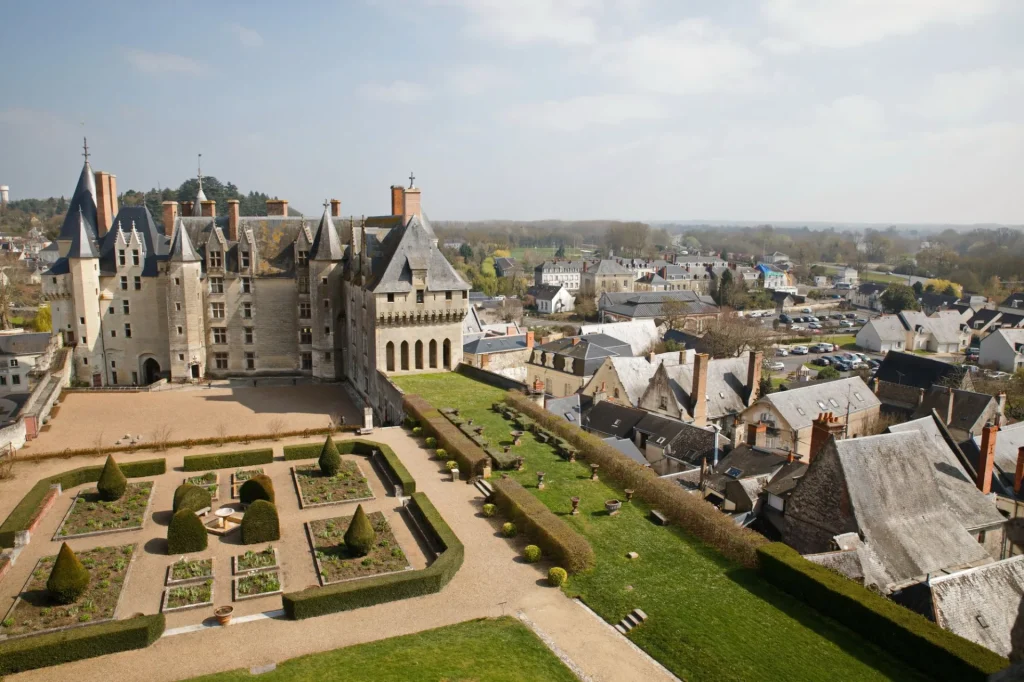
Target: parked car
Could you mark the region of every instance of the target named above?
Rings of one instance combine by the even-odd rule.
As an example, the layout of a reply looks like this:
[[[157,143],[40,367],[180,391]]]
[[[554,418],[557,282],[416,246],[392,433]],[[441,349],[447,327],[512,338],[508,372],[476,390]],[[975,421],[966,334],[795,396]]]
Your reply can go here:
[[[803,330],[807,328],[802,325],[798,324],[794,324],[790,325],[790,330],[797,331]]]
[[[788,324],[792,322],[793,320],[789,315],[782,313],[784,314],[780,314],[779,319],[780,323]]]
[[[808,318],[807,318],[809,322],[812,322],[817,323],[822,321],[816,316],[812,316]]]
[[[870,359],[867,364],[869,365],[870,369],[875,370],[877,370],[881,363],[878,360],[874,359]]]
[[[785,371],[785,364],[779,361],[775,361],[768,364],[768,368],[773,371]]]
[[[848,319],[856,319],[856,314],[854,313],[846,313],[845,316]]]
[[[868,323],[868,320],[864,318],[857,318],[856,321],[857,324],[863,325]]]
[[[863,362],[867,362],[871,359],[866,354],[859,352],[852,353],[857,357]]]
[[[818,330],[822,329],[822,325],[816,322],[812,322],[808,324],[808,328],[814,330]]]
[[[853,370],[862,369],[870,369],[868,363],[863,361],[859,361],[852,363]]]
[[[839,359],[838,362],[832,363],[836,368],[841,371],[851,371],[853,368],[853,364],[845,359]]]
[[[833,352],[839,350],[839,346],[829,342],[824,343],[820,344],[825,347],[827,352]]]
[[[1011,376],[1009,373],[1001,371],[989,371],[988,374],[989,377],[996,380],[1002,380],[1010,378]]]
[[[832,319],[837,320],[841,320],[844,318],[843,314],[839,313],[838,313],[828,316]]]
[[[844,319],[839,322],[839,326],[842,327],[846,328],[855,327],[854,323],[849,320]]]
[[[809,351],[808,350],[807,346],[799,345],[791,348],[790,352],[794,355],[807,355]]]
[[[808,313],[808,314],[812,313],[812,309],[808,307],[805,307],[801,309],[803,313]]]
[[[786,357],[789,355],[789,351],[787,349],[783,348],[777,348],[775,351],[775,356],[780,357]]]
[[[822,356],[812,360],[812,364],[820,366],[829,366],[832,362],[826,357]]]
[[[760,318],[761,316],[761,312],[757,311],[752,311],[748,313],[747,312],[747,317],[752,318]]]

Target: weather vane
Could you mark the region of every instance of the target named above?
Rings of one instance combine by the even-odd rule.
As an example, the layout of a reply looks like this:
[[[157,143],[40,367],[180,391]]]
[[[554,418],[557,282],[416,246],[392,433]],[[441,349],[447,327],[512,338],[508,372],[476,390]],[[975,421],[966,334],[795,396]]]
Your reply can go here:
[[[200,152],[198,155],[198,175],[199,189],[202,190],[202,180],[201,163],[201,159],[202,155]]]
[[[415,178],[414,174],[411,171],[409,177],[410,181],[410,185],[409,187],[410,189],[414,187],[413,183]]]
[[[87,142],[87,138],[83,136],[83,155],[85,159],[88,163],[89,153]]]

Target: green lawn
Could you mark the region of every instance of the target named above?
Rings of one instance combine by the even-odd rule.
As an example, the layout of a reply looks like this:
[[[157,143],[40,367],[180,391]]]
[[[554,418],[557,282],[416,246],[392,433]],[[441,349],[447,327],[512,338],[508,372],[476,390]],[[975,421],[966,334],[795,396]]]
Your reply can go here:
[[[638,606],[651,618],[628,636],[678,676],[688,680],[843,680],[924,679],[867,641],[764,582],[755,572],[740,568],[677,529],[656,526],[647,519],[647,509],[640,504],[624,505],[621,514],[612,518],[604,512],[605,499],[624,499],[621,491],[603,482],[590,482],[586,463],[569,463],[527,434],[516,451],[526,459],[525,471],[511,473],[549,507],[587,536],[595,551],[598,563],[592,571],[572,577],[566,587],[568,595],[579,596],[609,622],[616,622]],[[464,416],[485,427],[484,435],[493,445],[508,441],[510,423],[488,408],[503,396],[503,391],[452,373],[395,377],[395,382],[408,393],[417,393],[439,407],[458,407]],[[569,516],[571,496],[579,495],[581,515]],[[545,471],[545,490],[536,491],[536,471]],[[625,555],[636,550],[640,558],[630,561]]]
[[[255,676],[244,669],[196,678],[192,682],[233,682],[247,680],[274,682],[343,679],[347,682],[406,682],[412,680],[477,680],[481,682],[516,682],[520,680],[541,680],[559,682],[573,682],[577,679],[532,632],[514,618],[505,617],[497,619],[469,621],[451,626],[291,659],[279,664],[274,671]]]

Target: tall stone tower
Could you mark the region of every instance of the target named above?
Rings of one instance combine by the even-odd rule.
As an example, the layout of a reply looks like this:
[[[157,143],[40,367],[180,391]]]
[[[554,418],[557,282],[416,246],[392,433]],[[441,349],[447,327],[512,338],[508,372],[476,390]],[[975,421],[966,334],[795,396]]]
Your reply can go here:
[[[74,303],[74,318],[71,322],[78,342],[74,352],[74,372],[78,379],[96,385],[106,385],[106,378],[100,310],[99,250],[93,239],[91,230],[81,209],[77,218],[78,225],[70,243],[67,255],[69,272],[72,283],[71,293]]]
[[[200,379],[204,376],[206,365],[206,338],[203,287],[201,280],[201,259],[196,252],[181,220],[177,218],[177,202],[164,202],[165,225],[174,225],[174,231],[168,260],[167,305],[171,376],[172,380]]]
[[[312,353],[313,377],[330,380],[341,379],[342,360],[339,340],[344,338],[341,327],[343,321],[340,314],[343,304],[343,270],[341,263],[344,253],[343,245],[332,219],[332,212],[336,217],[340,210],[339,202],[325,202],[323,215],[317,229],[310,252],[309,268],[313,333]]]

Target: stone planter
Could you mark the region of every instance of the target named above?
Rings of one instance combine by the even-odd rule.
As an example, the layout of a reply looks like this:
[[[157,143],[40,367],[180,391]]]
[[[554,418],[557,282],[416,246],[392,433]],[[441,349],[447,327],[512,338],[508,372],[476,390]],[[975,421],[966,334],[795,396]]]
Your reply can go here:
[[[622,503],[620,500],[614,499],[605,502],[606,509],[610,515],[617,515],[621,509]]]
[[[572,509],[570,513],[572,515],[577,515],[580,513],[578,508],[580,503],[580,498],[577,496],[575,496],[570,499],[572,505]]]
[[[450,472],[451,476],[451,480],[454,482],[459,480],[459,471],[456,467],[456,469],[451,469]]]
[[[631,502],[632,498],[634,494],[634,490],[632,489],[625,489],[624,492],[626,497],[626,501],[627,503]]]
[[[232,618],[233,610],[233,606],[222,606],[215,609],[214,614],[217,619],[219,625],[224,626],[230,625]]]
[[[545,472],[540,471],[536,472],[537,478],[537,489],[544,489],[544,482]]]
[[[597,481],[599,480],[598,476],[599,464],[594,463],[590,465],[592,471],[591,481]]]

